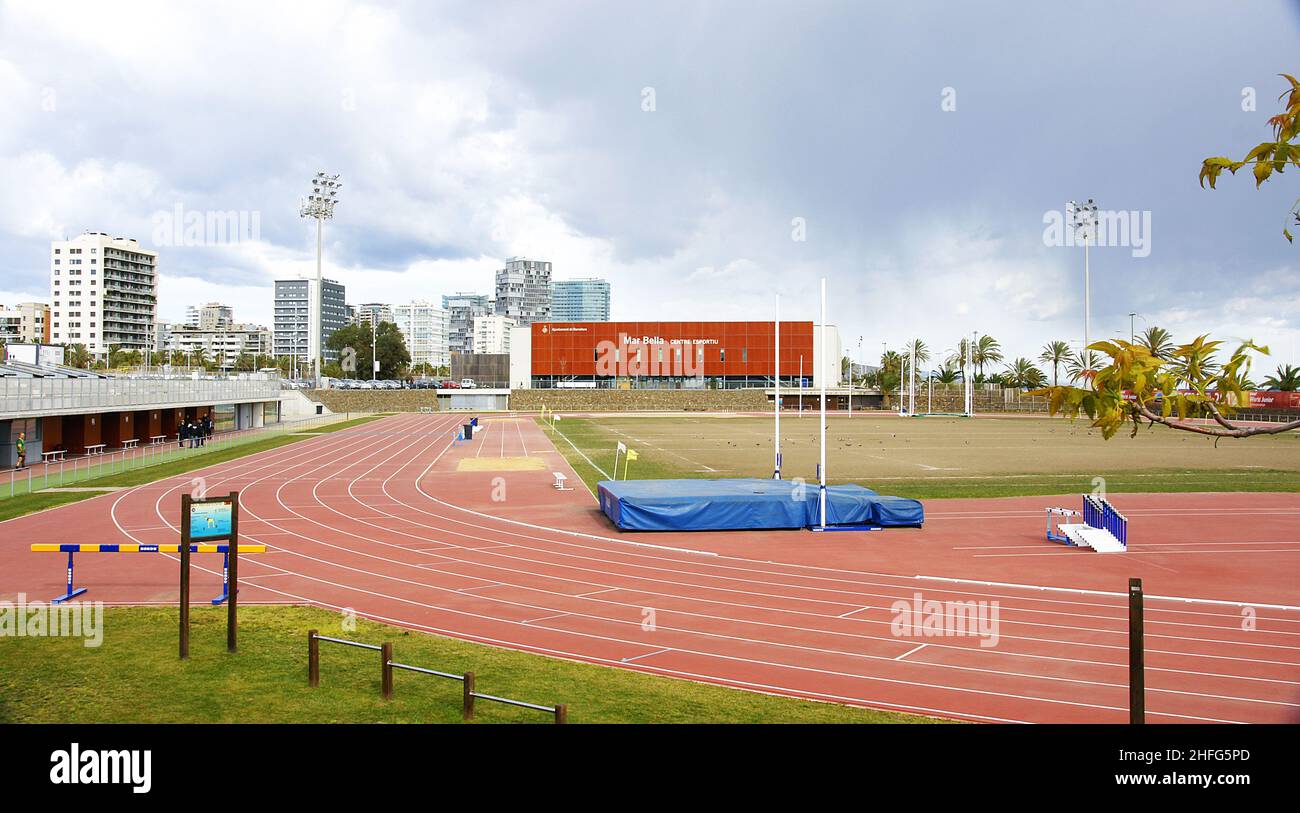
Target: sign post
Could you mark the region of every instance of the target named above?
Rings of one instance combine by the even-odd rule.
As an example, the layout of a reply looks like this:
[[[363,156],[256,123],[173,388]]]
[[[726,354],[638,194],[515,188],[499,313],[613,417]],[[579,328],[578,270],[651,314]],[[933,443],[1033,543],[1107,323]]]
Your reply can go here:
[[[188,494],[182,494],[181,517],[180,571],[180,658],[187,659],[189,650],[189,604],[190,560],[192,543],[227,542],[228,573],[227,604],[227,650],[235,653],[237,644],[238,544],[238,518],[239,492],[230,492],[226,497],[196,498]]]
[[[189,610],[190,598],[189,593],[190,557],[190,534],[191,524],[189,520],[193,498],[188,494],[183,494],[181,506],[181,523],[179,593],[179,657],[183,660],[189,657]]]

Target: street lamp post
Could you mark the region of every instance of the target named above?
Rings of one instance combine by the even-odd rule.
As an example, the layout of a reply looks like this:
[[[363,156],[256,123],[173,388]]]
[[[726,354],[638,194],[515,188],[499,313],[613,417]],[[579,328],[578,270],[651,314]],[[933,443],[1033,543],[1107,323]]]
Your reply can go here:
[[[340,175],[317,172],[312,181],[313,191],[300,204],[300,217],[313,218],[317,221],[317,242],[316,287],[309,306],[308,333],[308,351],[312,357],[314,382],[317,389],[321,384],[320,360],[323,350],[321,343],[323,328],[322,304],[323,300],[322,249],[323,220],[332,219],[337,200],[338,192],[342,185],[339,180]]]
[[[1090,343],[1090,282],[1089,243],[1095,234],[1098,217],[1098,208],[1093,198],[1089,198],[1086,203],[1080,204],[1073,200],[1069,201],[1067,215],[1070,225],[1083,239],[1085,257],[1084,280],[1084,349],[1082,359],[1084,370],[1091,370],[1091,352],[1087,349]]]

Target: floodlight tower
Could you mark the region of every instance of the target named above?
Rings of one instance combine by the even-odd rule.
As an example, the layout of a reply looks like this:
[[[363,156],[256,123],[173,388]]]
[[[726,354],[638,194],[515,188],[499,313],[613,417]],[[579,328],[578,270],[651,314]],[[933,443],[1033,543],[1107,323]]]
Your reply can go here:
[[[313,218],[317,221],[317,244],[316,289],[309,304],[308,351],[312,356],[314,383],[318,389],[321,385],[320,357],[323,351],[321,344],[321,334],[323,329],[322,301],[323,297],[322,258],[322,242],[323,220],[332,219],[341,183],[338,174],[331,175],[324,172],[317,172],[312,180],[313,192],[300,202],[300,217]]]
[[[1095,238],[1098,222],[1098,207],[1093,199],[1089,198],[1086,203],[1080,204],[1073,200],[1069,201],[1067,209],[1067,218],[1070,226],[1083,240],[1085,258],[1084,279],[1084,346],[1081,359],[1085,370],[1091,370],[1091,353],[1088,349],[1090,342],[1090,286],[1089,241]]]

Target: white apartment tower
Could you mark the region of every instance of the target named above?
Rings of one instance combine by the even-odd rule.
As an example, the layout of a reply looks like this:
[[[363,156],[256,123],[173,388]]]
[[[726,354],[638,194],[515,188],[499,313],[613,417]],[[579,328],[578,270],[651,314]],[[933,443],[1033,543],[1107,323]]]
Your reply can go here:
[[[474,353],[499,354],[510,354],[510,343],[511,329],[518,326],[517,322],[509,317],[498,315],[489,315],[474,317],[472,332]]]
[[[446,366],[450,364],[448,349],[449,317],[448,311],[424,300],[391,306],[392,320],[403,335],[413,365],[428,364],[434,367]]]
[[[112,345],[143,351],[150,346],[156,313],[156,252],[143,249],[135,239],[110,236],[101,232],[87,232],[71,240],[53,241],[51,245],[51,294],[50,341],[54,344],[83,344],[91,354],[106,354]]]

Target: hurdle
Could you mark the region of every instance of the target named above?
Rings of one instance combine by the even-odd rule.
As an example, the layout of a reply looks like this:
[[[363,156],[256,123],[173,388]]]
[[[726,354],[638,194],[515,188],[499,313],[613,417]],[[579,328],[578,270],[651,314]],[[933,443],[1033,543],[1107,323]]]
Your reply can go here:
[[[135,544],[63,543],[37,543],[30,546],[31,552],[46,552],[67,553],[66,580],[66,591],[64,595],[51,599],[51,604],[60,604],[86,592],[88,587],[77,588],[74,584],[75,553],[179,553],[181,544]],[[229,544],[208,544],[190,543],[189,548],[191,553],[224,553],[222,579],[222,594],[210,601],[213,605],[221,604],[229,598]],[[240,544],[239,553],[266,553],[266,546],[259,544]]]
[[[1047,508],[1047,523],[1046,538],[1050,541],[1081,547],[1089,547],[1101,552],[1123,552],[1127,550],[1128,534],[1128,519],[1103,497],[1086,494],[1083,498],[1082,512],[1064,508]],[[1065,521],[1073,517],[1081,517],[1082,523],[1071,523]]]
[[[1073,545],[1073,542],[1061,527],[1069,518],[1080,516],[1080,512],[1066,508],[1058,508],[1048,507],[1047,512],[1047,523],[1046,538],[1050,541]]]

